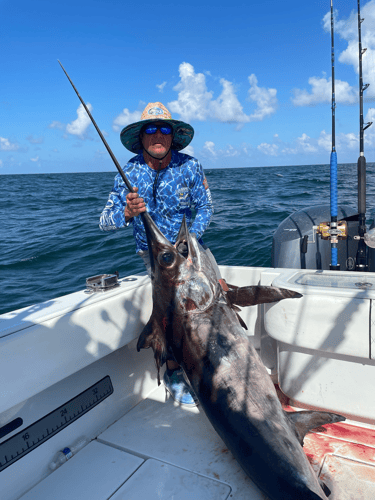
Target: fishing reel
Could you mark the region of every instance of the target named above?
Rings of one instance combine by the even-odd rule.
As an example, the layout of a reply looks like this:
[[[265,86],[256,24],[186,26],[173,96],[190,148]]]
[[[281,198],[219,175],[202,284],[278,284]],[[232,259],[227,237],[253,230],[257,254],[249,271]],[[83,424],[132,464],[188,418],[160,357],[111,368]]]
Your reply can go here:
[[[375,248],[375,228],[372,228],[364,234],[364,241],[367,246],[371,248]]]
[[[315,225],[316,233],[324,240],[331,240],[332,243],[336,243],[340,240],[345,240],[348,236],[348,226],[346,221],[338,221],[337,223],[333,222],[323,222],[316,226]]]

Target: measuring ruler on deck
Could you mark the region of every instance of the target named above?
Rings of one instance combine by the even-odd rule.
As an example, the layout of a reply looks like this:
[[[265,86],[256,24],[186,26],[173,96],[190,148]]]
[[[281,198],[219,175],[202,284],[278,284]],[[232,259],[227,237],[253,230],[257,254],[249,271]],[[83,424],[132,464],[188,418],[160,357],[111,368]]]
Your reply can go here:
[[[42,444],[89,411],[114,392],[113,388],[109,375],[102,379],[75,397],[51,412],[7,440],[0,444],[0,472]]]

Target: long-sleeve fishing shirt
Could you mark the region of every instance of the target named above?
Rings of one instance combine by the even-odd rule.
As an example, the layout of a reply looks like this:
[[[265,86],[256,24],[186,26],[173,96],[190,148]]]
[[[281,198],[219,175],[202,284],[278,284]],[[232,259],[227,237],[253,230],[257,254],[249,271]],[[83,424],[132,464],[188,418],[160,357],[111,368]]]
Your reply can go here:
[[[138,188],[138,195],[143,198],[148,212],[166,238],[172,243],[175,243],[184,215],[190,232],[195,233],[202,244],[201,237],[209,225],[213,212],[213,205],[210,191],[201,165],[198,160],[188,155],[172,150],[171,160],[167,167],[158,171],[150,168],[144,160],[142,152],[133,158],[122,168],[126,175],[131,185]],[[99,228],[105,231],[117,229],[127,226],[132,223],[134,236],[136,243],[136,253],[140,250],[148,250],[146,235],[140,215],[126,222],[124,211],[126,204],[126,196],[129,191],[118,173],[115,178],[115,182],[107,203],[100,217]],[[195,208],[195,218],[192,217],[192,208]]]

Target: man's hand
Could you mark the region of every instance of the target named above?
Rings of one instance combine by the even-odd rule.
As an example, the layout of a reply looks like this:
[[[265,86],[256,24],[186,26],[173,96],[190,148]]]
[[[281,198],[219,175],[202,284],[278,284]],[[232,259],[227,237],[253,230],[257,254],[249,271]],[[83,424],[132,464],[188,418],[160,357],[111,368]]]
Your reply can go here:
[[[143,199],[138,196],[138,188],[134,186],[134,193],[128,193],[126,197],[126,205],[124,213],[126,222],[133,217],[137,216],[141,213],[146,211],[146,206]]]

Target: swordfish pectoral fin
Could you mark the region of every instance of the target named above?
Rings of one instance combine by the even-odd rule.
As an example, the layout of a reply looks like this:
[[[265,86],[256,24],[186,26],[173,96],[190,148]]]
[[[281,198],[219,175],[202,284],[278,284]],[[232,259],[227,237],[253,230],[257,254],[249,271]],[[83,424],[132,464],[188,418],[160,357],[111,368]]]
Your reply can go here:
[[[167,352],[165,332],[159,324],[155,319],[151,317],[151,318],[144,328],[139,337],[137,344],[137,350],[139,353],[140,349],[146,349],[152,347],[156,364],[158,375],[158,385],[160,385],[160,369],[166,361],[167,357]]]
[[[315,411],[302,411],[298,412],[284,412],[292,427],[295,431],[297,438],[303,447],[304,438],[307,433],[311,430],[326,424],[330,423],[334,423],[346,420],[344,416],[338,414],[325,412]]]
[[[231,304],[243,307],[266,303],[276,302],[288,298],[299,298],[303,296],[297,292],[287,289],[270,286],[256,286],[238,287],[228,284],[228,288],[227,297]]]

